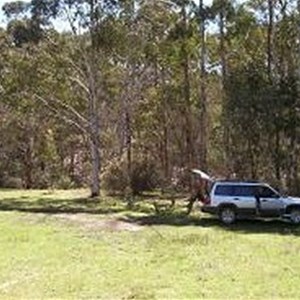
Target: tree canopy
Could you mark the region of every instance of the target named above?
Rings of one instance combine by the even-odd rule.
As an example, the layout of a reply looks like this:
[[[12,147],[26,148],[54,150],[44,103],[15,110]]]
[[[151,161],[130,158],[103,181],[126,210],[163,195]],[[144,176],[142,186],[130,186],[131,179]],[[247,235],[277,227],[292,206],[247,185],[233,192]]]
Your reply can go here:
[[[201,1],[179,0],[31,0],[30,2],[16,1],[5,4],[3,9],[8,21],[7,27],[0,30],[0,137],[0,182],[1,186],[22,186],[28,188],[91,186],[91,196],[98,196],[103,182],[105,188],[142,190],[171,185],[175,178],[184,188],[190,186],[190,176],[186,170],[196,167],[219,176],[265,180],[298,194],[300,188],[298,163],[300,156],[300,59],[299,38],[300,12],[295,1],[263,0],[249,0],[241,2],[226,0],[215,0],[210,7]],[[68,25],[69,30],[56,30],[57,20]]]

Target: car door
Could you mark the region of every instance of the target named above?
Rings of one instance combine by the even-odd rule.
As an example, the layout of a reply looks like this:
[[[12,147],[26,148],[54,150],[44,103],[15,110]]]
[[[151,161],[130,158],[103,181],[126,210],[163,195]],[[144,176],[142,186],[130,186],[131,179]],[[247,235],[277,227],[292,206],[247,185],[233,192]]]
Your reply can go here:
[[[231,203],[229,204],[233,203],[234,193],[233,195],[234,187],[235,186],[228,184],[224,183],[220,183],[215,186],[213,190],[213,201],[216,206],[226,203],[226,204]]]
[[[279,194],[276,192],[271,188],[267,186],[260,186],[258,196],[259,194],[260,208],[260,212],[262,216],[269,217],[279,217],[283,208],[284,208],[284,204]]]
[[[233,199],[235,203],[239,210],[239,214],[247,216],[253,216],[256,212],[255,188],[255,187],[251,185],[245,185],[239,184],[234,187],[234,195]]]

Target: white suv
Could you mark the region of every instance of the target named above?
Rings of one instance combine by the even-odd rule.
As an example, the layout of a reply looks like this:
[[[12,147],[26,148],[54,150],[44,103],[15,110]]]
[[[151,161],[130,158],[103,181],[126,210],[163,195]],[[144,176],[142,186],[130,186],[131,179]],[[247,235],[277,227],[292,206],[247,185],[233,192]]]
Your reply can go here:
[[[203,212],[218,215],[221,221],[226,224],[230,224],[235,222],[237,218],[241,217],[284,218],[288,218],[293,224],[300,224],[300,198],[285,197],[280,195],[278,192],[268,185],[260,182],[240,181],[217,181],[213,183],[207,200],[201,209]]]

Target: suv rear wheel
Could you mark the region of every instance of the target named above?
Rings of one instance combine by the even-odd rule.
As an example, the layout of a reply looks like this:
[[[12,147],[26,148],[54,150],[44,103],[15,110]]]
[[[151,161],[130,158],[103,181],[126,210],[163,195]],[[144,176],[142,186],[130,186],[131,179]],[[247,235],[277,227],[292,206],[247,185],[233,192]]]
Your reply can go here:
[[[300,224],[300,208],[295,208],[297,207],[293,208],[292,208],[290,212],[290,219],[293,224]]]
[[[219,217],[222,222],[227,225],[233,224],[236,220],[236,213],[234,208],[229,206],[226,206],[221,208],[219,213]]]

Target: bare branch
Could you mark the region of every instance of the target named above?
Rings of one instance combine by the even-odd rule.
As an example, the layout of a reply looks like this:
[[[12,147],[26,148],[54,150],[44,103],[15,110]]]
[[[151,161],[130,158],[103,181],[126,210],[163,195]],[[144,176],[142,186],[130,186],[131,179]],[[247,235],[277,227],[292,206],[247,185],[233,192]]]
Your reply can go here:
[[[87,128],[89,128],[88,123],[84,118],[83,120],[85,124],[80,124],[80,122],[77,122],[73,119],[62,113],[62,111],[58,109],[54,106],[49,103],[49,100],[48,100],[44,98],[39,95],[35,94],[35,98],[36,98],[44,103],[54,114],[67,123],[71,124],[75,126],[79,129],[84,133],[88,135],[89,135],[89,132]],[[80,116],[77,112],[76,116]],[[81,121],[82,119],[84,117],[81,117]],[[67,111],[62,110],[65,112]]]
[[[90,96],[90,92],[89,89],[85,83],[77,77],[71,77],[70,80],[71,80],[79,85],[84,91],[87,95],[88,96]]]
[[[69,59],[68,62],[75,70],[81,77],[85,78],[87,77],[83,70],[71,59]]]

